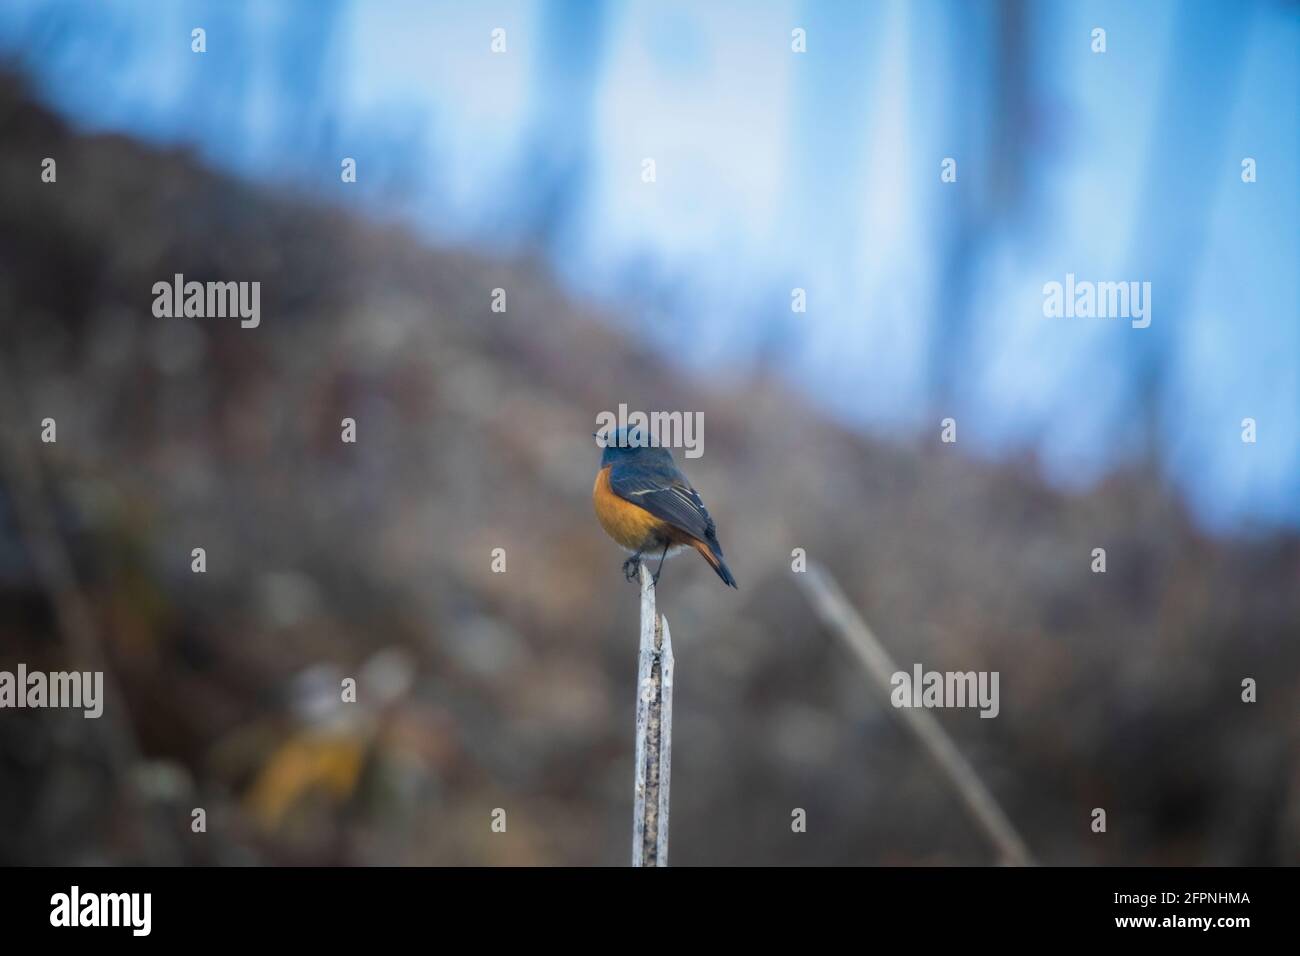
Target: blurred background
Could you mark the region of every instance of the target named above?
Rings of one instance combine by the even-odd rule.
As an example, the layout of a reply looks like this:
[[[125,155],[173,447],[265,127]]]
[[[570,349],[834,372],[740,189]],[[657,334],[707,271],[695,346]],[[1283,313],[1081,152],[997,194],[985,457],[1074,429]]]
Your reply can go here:
[[[637,595],[590,511],[596,413],[628,407],[704,413],[704,457],[682,463],[712,511],[741,591],[728,592],[694,556],[669,563],[659,592],[677,647],[672,854],[674,864],[988,864],[996,857],[932,764],[806,604],[790,566],[796,547],[829,568],[902,667],[1001,672],[1001,715],[937,714],[1043,863],[1300,863],[1300,167],[1300,7],[1280,0],[1251,3],[429,3],[8,0],[0,11],[0,669],[105,669],[112,688],[101,721],[62,711],[0,711],[0,861],[10,863],[623,864],[629,837]],[[262,282],[262,323],[153,317],[153,283],[185,279]],[[1152,282],[1151,321],[1043,318],[1043,284],[1079,279]],[[339,702],[342,678],[358,680],[358,703]],[[41,419],[58,421],[58,443],[40,443]],[[340,442],[341,418],[357,420],[357,444]],[[957,444],[939,442],[944,417],[958,421]],[[1108,833],[1090,831],[1092,808],[1107,809]],[[1259,681],[1258,703],[1240,701],[1245,677]],[[191,572],[192,548],[206,548],[207,573]],[[793,808],[807,810],[807,833],[790,831]],[[57,159],[57,183],[40,180],[44,157]],[[340,181],[342,158],[356,159],[357,182]]]

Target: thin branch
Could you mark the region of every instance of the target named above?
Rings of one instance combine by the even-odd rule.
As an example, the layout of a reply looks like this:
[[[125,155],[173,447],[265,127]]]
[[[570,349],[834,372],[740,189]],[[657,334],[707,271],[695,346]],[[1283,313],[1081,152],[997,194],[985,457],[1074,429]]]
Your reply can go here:
[[[632,863],[634,867],[667,865],[668,849],[673,679],[674,661],[668,624],[656,611],[654,582],[646,564],[641,564],[641,606],[637,690]]]
[[[898,712],[904,723],[940,768],[975,820],[1000,854],[1002,861],[1010,865],[1034,865],[1034,860],[1026,845],[990,791],[941,725],[928,710],[902,707]],[[820,566],[810,565],[805,573],[796,575],[814,610],[825,625],[846,642],[862,663],[872,682],[886,700],[891,696],[891,678],[898,670],[886,650],[851,604],[831,575]]]

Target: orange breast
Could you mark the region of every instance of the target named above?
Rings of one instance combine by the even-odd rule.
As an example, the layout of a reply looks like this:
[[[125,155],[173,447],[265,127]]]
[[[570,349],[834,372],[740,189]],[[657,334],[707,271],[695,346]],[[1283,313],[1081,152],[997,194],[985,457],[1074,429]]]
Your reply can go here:
[[[635,551],[648,545],[666,527],[665,523],[642,508],[616,495],[610,488],[610,467],[605,467],[598,472],[593,489],[593,503],[597,518],[607,534],[623,547]]]

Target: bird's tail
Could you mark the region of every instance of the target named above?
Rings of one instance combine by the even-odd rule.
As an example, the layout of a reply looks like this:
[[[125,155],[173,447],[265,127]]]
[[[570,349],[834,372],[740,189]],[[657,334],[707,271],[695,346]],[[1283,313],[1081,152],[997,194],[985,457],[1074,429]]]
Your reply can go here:
[[[720,547],[713,543],[692,539],[692,545],[712,567],[725,584],[738,590],[738,585],[733,575],[724,560]]]

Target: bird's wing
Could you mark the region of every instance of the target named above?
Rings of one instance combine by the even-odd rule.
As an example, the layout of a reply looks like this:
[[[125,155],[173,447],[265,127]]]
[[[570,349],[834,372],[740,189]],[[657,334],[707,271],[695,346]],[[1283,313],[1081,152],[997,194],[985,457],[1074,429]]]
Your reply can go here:
[[[610,487],[619,496],[641,507],[662,520],[700,540],[711,542],[716,540],[715,525],[698,494],[680,475],[671,475],[657,469],[648,473],[620,474],[616,467],[611,474]]]

